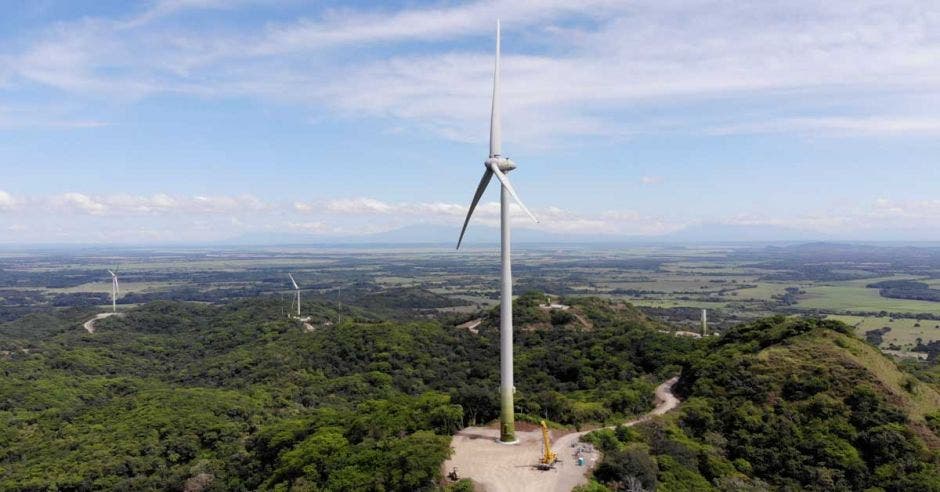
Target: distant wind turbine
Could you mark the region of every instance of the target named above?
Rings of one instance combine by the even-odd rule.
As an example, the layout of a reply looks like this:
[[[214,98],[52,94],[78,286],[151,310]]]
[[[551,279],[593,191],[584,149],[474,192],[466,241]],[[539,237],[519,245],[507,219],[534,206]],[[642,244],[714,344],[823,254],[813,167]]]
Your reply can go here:
[[[337,325],[338,327],[341,323],[342,319],[342,314],[341,291],[341,287],[339,287],[337,291]]]
[[[505,174],[517,168],[516,163],[501,155],[501,130],[499,84],[500,80],[500,24],[497,20],[495,68],[491,116],[489,157],[484,163],[486,169],[473,198],[457,244],[459,249],[470,219],[488,184],[495,175],[501,184],[501,267],[500,354],[500,392],[501,412],[500,441],[504,443],[515,443],[513,396],[514,391],[513,372],[512,284],[511,266],[510,223],[509,209],[511,197],[532,220],[539,222],[519,198]]]
[[[300,298],[300,290],[298,285],[294,279],[291,273],[288,273],[288,275],[294,288],[296,297],[297,315],[298,319],[301,315]]]
[[[112,277],[112,308],[113,312],[116,312],[116,298],[119,293],[119,285],[118,278],[115,272],[110,270],[107,270]]]

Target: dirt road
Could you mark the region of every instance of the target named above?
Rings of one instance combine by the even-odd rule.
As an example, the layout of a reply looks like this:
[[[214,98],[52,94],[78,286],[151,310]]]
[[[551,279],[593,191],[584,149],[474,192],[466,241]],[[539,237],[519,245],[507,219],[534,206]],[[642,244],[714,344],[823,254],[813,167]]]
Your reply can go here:
[[[89,333],[95,333],[95,324],[98,320],[106,318],[120,313],[108,312],[106,313],[101,313],[97,315],[88,321],[83,324],[83,328]]]
[[[461,478],[470,478],[486,492],[541,492],[545,491],[568,492],[576,486],[587,482],[587,473],[596,463],[597,455],[587,456],[585,466],[577,466],[573,445],[588,431],[567,433],[561,436],[561,431],[551,431],[554,450],[561,460],[552,471],[540,471],[534,468],[542,452],[542,438],[540,430],[517,432],[518,444],[506,445],[496,442],[499,433],[497,428],[469,427],[457,433],[452,440],[453,456],[443,464],[445,474],[456,467]],[[677,407],[679,402],[671,390],[679,378],[675,377],[656,387],[657,406],[643,417],[624,423],[631,426],[667,412]]]

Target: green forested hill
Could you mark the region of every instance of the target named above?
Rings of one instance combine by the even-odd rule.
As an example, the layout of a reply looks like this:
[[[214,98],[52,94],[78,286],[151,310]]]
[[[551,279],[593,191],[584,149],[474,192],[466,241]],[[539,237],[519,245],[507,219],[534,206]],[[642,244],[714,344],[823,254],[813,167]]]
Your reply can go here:
[[[0,359],[0,490],[252,490],[256,489],[331,490],[416,490],[432,487],[449,449],[449,434],[464,424],[495,419],[498,378],[498,335],[494,323],[483,324],[478,335],[434,322],[378,322],[353,320],[307,333],[298,323],[283,318],[278,300],[256,299],[218,305],[157,301],[98,322],[95,334],[87,334],[73,318],[33,318],[0,326],[0,340],[9,346]],[[566,424],[615,420],[649,409],[654,382],[676,371],[695,342],[656,333],[636,310],[586,300],[584,308],[595,325],[591,332],[559,326],[517,334],[517,379],[520,419],[544,417]],[[312,311],[333,317],[329,307],[311,304]],[[361,320],[377,318],[366,313]]]
[[[254,299],[219,305],[158,301],[99,322],[93,335],[81,330],[78,311],[29,316],[0,326],[0,490],[416,490],[433,488],[448,450],[449,435],[460,426],[497,418],[498,311],[485,312],[477,335],[439,322],[374,321],[382,316],[358,306],[340,327],[322,326],[312,333],[282,316],[278,300]],[[516,340],[517,408],[520,420],[544,418],[566,425],[616,421],[649,410],[654,383],[682,370],[679,390],[686,399],[678,412],[635,428],[595,433],[592,438],[608,452],[595,477],[614,488],[634,480],[656,490],[938,490],[937,454],[940,396],[932,385],[917,380],[834,321],[773,318],[735,328],[720,338],[699,341],[657,333],[659,327],[630,306],[596,299],[565,300],[590,320],[590,328],[537,308],[541,295],[519,297]],[[323,320],[333,317],[329,306],[310,305]]]
[[[878,490],[899,491],[940,490],[940,472],[938,468],[940,397],[936,389],[904,372],[872,346],[852,336],[846,326],[837,322],[777,317],[738,327],[688,357],[678,388],[686,399],[677,413],[637,428],[597,434],[593,438],[609,451],[595,478],[616,485],[635,478],[658,490]]]

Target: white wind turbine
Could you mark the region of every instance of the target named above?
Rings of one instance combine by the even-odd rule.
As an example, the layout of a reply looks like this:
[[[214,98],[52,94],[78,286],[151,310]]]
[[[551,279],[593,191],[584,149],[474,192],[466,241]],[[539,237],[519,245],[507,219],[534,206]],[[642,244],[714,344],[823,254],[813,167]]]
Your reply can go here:
[[[112,308],[113,312],[116,312],[116,298],[119,293],[119,287],[118,278],[115,272],[110,270],[107,270],[112,277]]]
[[[299,319],[301,315],[300,300],[300,290],[298,285],[294,279],[291,273],[287,273],[295,290],[296,300],[297,312],[297,316]]]
[[[517,167],[511,160],[501,154],[501,131],[499,85],[500,77],[500,26],[497,20],[495,69],[491,116],[489,157],[484,163],[486,169],[473,198],[458,241],[457,249],[459,249],[470,219],[491,178],[495,175],[501,184],[501,298],[500,321],[500,392],[501,412],[500,441],[504,443],[515,443],[513,396],[514,391],[513,370],[512,288],[509,205],[511,196],[528,216],[538,223],[535,217],[520,200],[505,173],[512,171]]]

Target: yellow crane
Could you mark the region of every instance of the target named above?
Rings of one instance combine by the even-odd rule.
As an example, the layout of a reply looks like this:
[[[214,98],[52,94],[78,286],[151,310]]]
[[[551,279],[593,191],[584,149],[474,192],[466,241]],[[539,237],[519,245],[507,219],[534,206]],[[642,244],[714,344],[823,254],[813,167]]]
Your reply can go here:
[[[557,461],[557,454],[552,451],[548,428],[545,420],[541,420],[541,426],[543,437],[544,449],[544,453],[540,460],[538,468],[544,470],[551,469]]]

